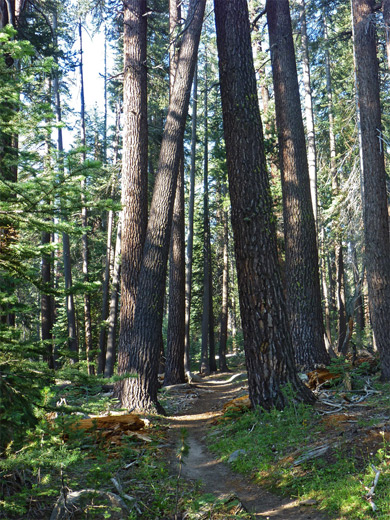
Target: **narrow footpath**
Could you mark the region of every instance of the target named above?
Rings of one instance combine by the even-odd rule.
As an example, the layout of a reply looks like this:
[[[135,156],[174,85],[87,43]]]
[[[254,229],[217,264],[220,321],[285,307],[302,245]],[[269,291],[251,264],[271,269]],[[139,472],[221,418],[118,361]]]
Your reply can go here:
[[[220,414],[225,403],[245,393],[247,385],[237,374],[226,381],[226,374],[209,376],[199,383],[195,383],[187,390],[188,404],[185,410],[176,415],[169,417],[170,441],[172,445],[172,455],[171,464],[178,464],[175,454],[180,442],[180,431],[184,428],[188,432],[186,442],[189,447],[189,452],[185,459],[181,474],[183,479],[201,482],[202,488],[205,492],[213,494],[216,498],[232,494],[236,496],[253,519],[261,518],[273,520],[330,520],[329,516],[317,511],[311,506],[300,506],[297,500],[279,497],[259,487],[249,480],[232,471],[228,465],[219,461],[214,454],[207,450],[205,438],[210,427]]]

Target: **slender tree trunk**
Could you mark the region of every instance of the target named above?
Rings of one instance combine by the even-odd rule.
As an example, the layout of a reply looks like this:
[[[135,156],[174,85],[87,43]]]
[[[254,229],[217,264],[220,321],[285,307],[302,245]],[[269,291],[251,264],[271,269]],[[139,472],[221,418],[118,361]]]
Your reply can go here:
[[[53,337],[52,334],[53,320],[52,322],[53,314],[53,296],[49,293],[42,292],[41,297],[41,337],[46,349],[46,360],[50,369],[54,369]],[[51,259],[51,255],[46,253],[42,255],[41,271],[42,275],[42,281],[48,289],[52,287]],[[48,232],[42,232],[42,246],[49,245],[51,242],[51,234]]]
[[[321,279],[322,277],[322,288],[324,305],[325,327],[325,332],[327,339],[327,344],[332,345],[331,321],[330,314],[330,299],[328,286],[326,273],[328,264],[327,260],[327,256],[325,238],[325,231],[322,227],[321,234],[322,258]]]
[[[81,180],[81,204],[82,202],[81,218],[82,228],[85,230],[82,236],[82,267],[84,283],[88,284],[89,280],[89,256],[87,231],[88,225],[88,214],[85,195],[86,187],[86,179]],[[91,309],[90,296],[87,289],[84,293],[84,323],[85,345],[85,353],[89,375],[95,372],[92,362],[92,336]],[[83,56],[82,33],[82,25],[80,19],[79,24],[80,59],[79,69],[80,73],[81,91],[80,89],[81,110],[80,114],[81,120],[81,143],[83,147],[82,157],[84,164],[86,161],[86,136],[85,113],[84,77],[83,72]]]
[[[130,372],[135,376],[126,380],[126,390],[120,393],[122,405],[140,410],[154,410],[159,407],[157,398],[160,338],[162,324],[166,274],[170,240],[174,199],[186,119],[205,5],[205,0],[192,0],[179,52],[177,69],[162,140],[158,169],[155,182],[140,274],[139,279],[133,329],[126,352],[126,363],[122,365],[123,372]]]
[[[367,275],[370,313],[375,342],[379,352],[381,361],[381,378],[386,381],[390,379],[390,350],[389,346],[390,328],[390,262],[390,248],[386,183],[386,176],[381,128],[381,116],[375,27],[372,16],[374,4],[373,0],[352,0],[352,8],[356,64],[357,90],[359,102],[362,138],[363,178],[363,209],[365,244],[365,262]]]
[[[210,309],[210,248],[209,204],[208,173],[208,102],[207,61],[207,51],[206,49],[205,68],[205,83],[204,90],[205,94],[204,105],[204,165],[203,188],[203,280],[202,333],[200,373],[207,375],[210,373],[209,354],[209,341],[210,337],[209,333]]]
[[[186,254],[187,260],[186,267],[185,290],[185,337],[184,368],[186,374],[190,373],[190,326],[191,304],[192,273],[193,251],[194,206],[195,190],[195,174],[196,152],[197,107],[197,64],[195,70],[193,83],[192,120],[191,153],[190,182],[189,192],[188,219],[187,249]]]
[[[229,232],[228,234],[228,212],[222,208],[223,243],[223,261],[222,284],[221,320],[220,323],[219,352],[219,370],[222,372],[227,372],[228,370],[226,359],[227,347],[228,317],[228,313],[229,277],[228,278],[229,270],[228,245]],[[224,183],[222,190],[222,196],[226,197],[226,187]]]
[[[170,248],[169,293],[169,302],[166,359],[164,384],[168,385],[181,383],[185,382],[184,365],[185,310],[185,256],[184,191],[184,147],[182,143],[181,157],[177,182],[172,225],[172,232]],[[171,36],[170,53],[170,92],[173,88],[175,72],[177,67],[174,35],[181,18],[181,1],[175,0],[170,0],[170,32]]]
[[[76,323],[76,314],[73,295],[71,292],[72,288],[72,276],[70,254],[70,244],[69,235],[63,231],[62,235],[63,255],[63,264],[65,285],[66,297],[66,307],[68,327],[68,343],[71,359],[74,362],[78,361],[78,341]],[[59,156],[59,163],[58,167],[61,175],[64,175],[64,152],[62,130],[61,124],[62,120],[62,111],[59,84],[58,75],[58,71],[54,74],[53,81],[53,91],[55,99],[55,104],[57,127],[57,148]],[[57,13],[55,12],[53,16],[53,33],[57,36]],[[63,211],[61,211],[63,220],[68,220]]]
[[[355,288],[355,292],[357,292],[354,308],[355,320],[357,331],[361,333],[363,332],[365,326],[364,309],[364,305],[362,292],[364,275],[364,270],[360,273],[359,269],[357,253],[356,248],[356,244],[352,242],[351,247],[352,252],[353,276]]]
[[[293,342],[297,365],[307,369],[313,368],[317,364],[328,364],[330,359],[324,345],[324,328],[323,324],[315,224],[311,201],[309,176],[303,123],[300,102],[299,90],[288,0],[267,0],[266,4],[271,54],[275,100],[276,120],[278,132],[280,163],[282,178],[283,206],[286,259],[287,301]]]
[[[283,389],[289,383],[298,399],[313,401],[312,395],[297,377],[278,261],[275,224],[272,213],[272,205],[265,159],[262,126],[259,109],[255,74],[252,55],[247,4],[245,0],[230,1],[214,0],[215,11],[220,80],[231,206],[241,314],[250,397],[252,405],[268,410],[275,406],[282,408],[288,399]]]
[[[134,319],[135,303],[139,272],[141,264],[147,224],[147,155],[148,149],[147,126],[147,79],[146,58],[147,36],[146,0],[125,0],[124,6],[124,117],[122,171],[122,261],[119,352],[118,357],[118,369],[120,374],[128,372],[130,339]],[[118,396],[123,398],[126,394],[127,380],[118,383],[115,390]]]
[[[333,224],[336,228],[335,233],[336,238],[335,251],[336,283],[336,290],[337,318],[338,344],[337,348],[339,352],[344,344],[347,331],[347,320],[346,311],[344,260],[341,232],[337,219]],[[332,87],[331,78],[330,55],[328,47],[326,44],[325,53],[326,81],[326,86],[328,102],[329,132],[330,158],[330,171],[332,182],[332,189],[334,197],[339,196],[339,180],[337,171],[336,156],[336,142],[334,126],[334,113]],[[327,20],[324,13],[323,20],[325,42],[328,42]]]
[[[110,378],[113,374],[116,355],[116,342],[117,320],[118,311],[119,289],[120,279],[121,259],[121,236],[122,220],[120,214],[118,222],[113,268],[111,292],[109,304],[107,337],[107,348],[105,357],[104,376]]]
[[[112,235],[114,224],[114,211],[110,208],[107,218],[107,231],[106,254],[105,270],[104,275],[102,299],[102,311],[101,318],[102,322],[100,330],[99,339],[98,374],[104,373],[105,368],[106,352],[108,338],[107,337],[108,324],[106,321],[109,314],[109,301],[110,279],[113,275],[114,258],[113,257],[114,253],[112,241]],[[121,114],[120,103],[117,103],[116,110],[116,121],[115,128],[114,149],[113,164],[117,165],[118,161],[120,130],[120,116]],[[116,181],[116,172],[112,173],[110,196],[114,198]],[[118,229],[121,229],[118,221]],[[117,312],[114,317],[117,318]],[[116,324],[115,329],[116,332]]]
[[[237,301],[235,292],[236,282],[236,271],[234,259],[232,253],[230,256],[231,259],[229,263],[229,268],[231,272],[231,276],[229,278],[232,280],[231,285],[232,289],[231,294],[231,304],[230,309],[231,307],[230,318],[230,325],[232,340],[232,350],[235,354],[238,350],[237,337],[238,322],[237,318],[238,314],[237,307]]]
[[[217,372],[216,354],[215,341],[215,324],[213,304],[213,292],[212,279],[213,281],[212,271],[211,246],[210,245],[209,252],[209,314],[209,357],[208,362],[210,373],[214,373]]]

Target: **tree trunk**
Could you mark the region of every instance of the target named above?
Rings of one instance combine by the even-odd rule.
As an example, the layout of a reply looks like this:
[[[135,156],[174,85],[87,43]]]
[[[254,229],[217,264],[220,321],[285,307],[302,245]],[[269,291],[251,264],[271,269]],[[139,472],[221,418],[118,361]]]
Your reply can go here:
[[[186,254],[187,260],[186,267],[185,290],[185,320],[184,369],[186,374],[190,372],[190,327],[191,305],[192,268],[193,256],[193,238],[194,216],[195,181],[196,144],[197,114],[197,66],[196,64],[194,75],[193,85],[192,118],[191,153],[190,181],[188,211],[188,223],[187,246]]]
[[[228,229],[228,212],[222,207],[223,244],[223,261],[222,284],[222,293],[221,312],[220,325],[219,348],[219,370],[222,372],[227,372],[228,370],[226,359],[227,347],[228,317],[228,310],[229,279],[228,275],[229,271],[228,246],[228,240],[229,236]],[[226,185],[223,184],[222,193],[223,199],[226,195]]]
[[[122,172],[122,247],[120,330],[118,360],[119,375],[128,371],[130,338],[133,325],[137,286],[147,225],[148,197],[147,160],[148,146],[147,123],[147,72],[146,63],[147,29],[146,0],[125,0],[124,5],[124,113]],[[116,384],[116,393],[122,397],[126,384],[124,380]]]
[[[203,198],[203,283],[202,328],[201,355],[200,373],[206,375],[210,373],[209,355],[210,325],[210,262],[210,237],[209,214],[209,200],[208,177],[208,87],[207,76],[208,72],[207,57],[207,50],[206,48],[205,67],[205,82],[204,91],[205,95],[204,102],[204,143]]]
[[[386,176],[381,128],[381,116],[375,27],[372,16],[374,4],[373,0],[352,0],[352,8],[356,64],[357,90],[359,102],[362,139],[363,179],[363,209],[365,244],[365,262],[367,273],[370,314],[375,341],[380,355],[382,380],[390,380],[390,350],[389,346],[390,330],[390,266],[389,262],[390,254],[390,248],[386,183]]]
[[[63,231],[62,235],[63,255],[63,263],[66,297],[66,308],[68,328],[68,344],[70,352],[70,358],[72,362],[78,361],[78,341],[76,323],[76,314],[73,295],[71,292],[72,288],[72,276],[70,256],[70,244],[69,235]],[[53,91],[55,100],[55,104],[57,127],[57,147],[59,158],[59,162],[58,167],[62,176],[64,173],[64,152],[62,130],[61,121],[62,123],[62,112],[58,74],[56,71],[53,78]],[[57,39],[57,13],[54,11],[53,20],[53,33]],[[61,210],[63,221],[68,219]]]
[[[114,367],[116,356],[116,342],[117,320],[118,311],[119,289],[120,280],[121,258],[121,231],[122,225],[121,214],[119,217],[118,224],[113,268],[111,294],[110,296],[108,317],[107,340],[107,347],[105,356],[104,371],[104,377],[110,377],[113,375]]]
[[[230,195],[241,314],[250,398],[253,405],[268,410],[275,406],[281,408],[287,404],[288,397],[284,389],[289,383],[298,400],[313,401],[313,396],[297,377],[278,261],[275,224],[272,213],[272,204],[264,152],[263,134],[258,102],[255,74],[251,49],[250,30],[246,0],[231,2],[224,0],[214,0],[224,129]]]
[[[107,219],[107,231],[106,254],[105,270],[104,275],[102,301],[102,311],[101,318],[102,322],[100,330],[99,339],[98,374],[104,373],[105,369],[106,352],[108,339],[108,324],[106,321],[109,315],[109,307],[112,303],[109,303],[110,278],[113,276],[112,272],[114,268],[114,253],[112,241],[112,235],[114,224],[114,210],[109,209]],[[113,160],[113,164],[117,166],[118,160],[120,133],[120,118],[121,112],[120,103],[116,103],[116,116]],[[114,170],[111,181],[111,188],[110,193],[112,199],[114,197],[116,185],[116,171]],[[120,218],[118,224],[118,231],[120,228]],[[115,321],[117,318],[117,313],[115,313]],[[115,330],[116,332],[116,323]]]
[[[82,206],[81,215],[81,220],[82,228],[85,230],[82,236],[82,267],[84,284],[88,284],[89,280],[89,258],[87,229],[88,225],[88,213],[86,205],[86,199],[85,195],[86,187],[86,180],[84,177],[81,182],[81,202]],[[84,323],[85,345],[85,353],[89,374],[93,374],[95,371],[92,361],[92,333],[90,296],[87,288],[84,293]],[[80,90],[81,110],[80,114],[81,120],[81,143],[83,147],[82,157],[84,164],[86,161],[86,136],[85,113],[84,81],[83,68],[82,23],[80,19],[79,24],[80,59],[79,67],[81,88]]]
[[[185,307],[185,259],[184,236],[184,149],[180,163],[180,170],[177,182],[172,228],[169,281],[169,304],[166,357],[164,385],[168,385],[184,383],[185,379],[184,364]]]
[[[150,214],[138,286],[133,329],[126,350],[126,363],[122,363],[122,372],[131,372],[135,377],[128,378],[122,386],[119,395],[123,406],[140,410],[154,410],[159,407],[157,398],[160,338],[162,324],[166,274],[171,231],[173,209],[179,164],[181,157],[181,144],[183,139],[192,81],[193,77],[205,5],[205,0],[192,0],[179,52],[177,69],[164,130],[158,167],[150,210]]]
[[[337,343],[337,348],[339,353],[344,343],[347,332],[347,321],[345,301],[345,285],[344,260],[341,231],[339,227],[338,219],[337,217],[333,223],[336,240],[335,250],[336,284],[337,325],[338,336]],[[330,171],[332,183],[332,191],[335,198],[339,195],[339,180],[337,171],[336,156],[336,142],[334,126],[334,113],[332,87],[331,78],[330,55],[327,44],[325,50],[326,84],[328,103],[329,133],[330,157]],[[325,43],[328,42],[327,20],[324,12],[323,17]]]
[[[173,214],[171,244],[170,244],[169,297],[168,323],[164,385],[184,383],[185,379],[184,366],[185,307],[185,260],[184,221],[185,217],[184,212],[184,147],[182,142],[181,157],[177,182]],[[181,18],[181,2],[177,0],[170,0],[169,6],[170,12],[170,33],[171,37],[170,50],[170,91],[172,91],[177,63],[177,55],[175,41],[175,33]]]
[[[41,297],[41,335],[46,351],[46,360],[50,369],[54,369],[53,337],[52,335],[53,319],[53,296],[48,292],[42,292]],[[42,276],[42,281],[48,289],[52,287],[51,260],[51,255],[44,253],[42,256],[41,270]],[[51,244],[51,234],[46,231],[42,233],[42,240],[41,242],[43,246]]]
[[[330,359],[324,345],[324,328],[322,318],[322,312],[315,224],[311,202],[310,185],[298,82],[288,0],[267,0],[266,4],[271,54],[275,100],[276,120],[278,131],[280,165],[282,177],[283,207],[286,260],[287,300],[293,343],[297,365],[310,370],[317,364],[328,364]]]

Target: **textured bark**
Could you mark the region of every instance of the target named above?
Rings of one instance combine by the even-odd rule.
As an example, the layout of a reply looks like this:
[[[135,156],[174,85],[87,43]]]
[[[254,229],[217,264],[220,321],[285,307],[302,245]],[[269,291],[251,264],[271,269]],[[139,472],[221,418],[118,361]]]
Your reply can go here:
[[[376,345],[380,355],[381,362],[382,380],[390,380],[390,322],[389,318],[390,308],[390,249],[386,181],[383,146],[381,139],[381,118],[375,26],[372,15],[374,4],[373,0],[352,0],[352,6],[356,65],[357,91],[359,103],[362,139],[363,179],[363,208],[365,247],[365,262],[367,274],[370,314]]]
[[[169,385],[182,383],[185,381],[184,362],[185,309],[185,276],[184,217],[184,155],[180,163],[180,170],[177,182],[172,228],[170,261],[169,280],[169,305],[165,370],[164,385]]]
[[[148,139],[147,134],[147,78],[146,59],[147,31],[146,0],[125,0],[124,5],[124,97],[123,116],[124,120],[123,139],[122,174],[122,243],[121,247],[122,257],[120,323],[120,330],[118,360],[118,370],[121,375],[128,370],[130,337],[133,324],[138,277],[142,259],[142,252],[145,239],[147,222],[147,199],[148,195],[147,166]],[[123,392],[126,382],[117,385],[118,393]]]
[[[184,365],[185,308],[185,242],[184,237],[185,231],[184,216],[184,149],[182,145],[181,157],[178,176],[173,214],[170,254],[169,285],[169,301],[166,355],[164,385],[178,384],[185,382]],[[170,52],[170,89],[172,91],[177,63],[177,54],[174,36],[181,17],[180,0],[170,0],[169,6],[170,12],[170,33],[171,37]]]
[[[329,356],[325,348],[322,312],[315,224],[311,202],[310,187],[304,130],[300,103],[299,90],[288,0],[266,0],[275,100],[276,120],[278,131],[279,151],[282,180],[284,226],[286,258],[287,301],[293,342],[297,364],[307,369],[312,368],[317,364],[329,364]]]
[[[177,182],[177,176],[189,100],[205,6],[205,0],[193,0],[190,5],[188,22],[182,36],[177,68],[161,146],[158,169],[155,182],[140,274],[139,279],[133,329],[126,350],[126,363],[122,365],[123,372],[131,372],[134,376],[121,385],[120,398],[124,406],[141,410],[153,410],[159,407],[157,399],[160,338],[162,325],[165,285],[175,191]]]
[[[193,254],[193,239],[194,217],[195,178],[196,144],[197,112],[197,65],[194,73],[192,103],[192,124],[191,147],[190,185],[189,190],[188,217],[188,229],[187,240],[186,259],[185,298],[185,326],[184,365],[185,373],[190,372],[190,325],[191,303],[192,270]]]
[[[259,110],[255,74],[251,49],[249,20],[246,0],[231,2],[224,0],[214,0],[224,129],[230,195],[241,314],[250,398],[254,406],[269,410],[273,407],[283,407],[288,399],[283,390],[285,385],[290,384],[297,398],[307,401],[313,400],[312,394],[297,378],[277,254],[276,233],[272,210],[272,203],[265,160],[262,126]]]

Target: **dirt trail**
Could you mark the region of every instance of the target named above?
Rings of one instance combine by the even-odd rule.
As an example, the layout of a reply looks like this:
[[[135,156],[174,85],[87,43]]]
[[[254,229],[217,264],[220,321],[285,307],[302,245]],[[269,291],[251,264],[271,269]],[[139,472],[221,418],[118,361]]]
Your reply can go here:
[[[230,400],[244,393],[247,387],[245,382],[236,379],[227,383],[218,378],[226,376],[210,376],[200,383],[194,383],[191,390],[192,403],[182,415],[176,415],[169,418],[170,430],[173,444],[177,447],[179,443],[180,430],[186,428],[188,435],[186,442],[189,446],[189,451],[182,469],[182,475],[184,479],[200,481],[205,492],[211,493],[217,497],[233,493],[240,501],[253,518],[268,518],[272,520],[329,520],[330,517],[317,511],[311,506],[300,506],[296,500],[285,499],[272,494],[257,486],[247,479],[233,472],[228,465],[218,461],[215,455],[208,451],[205,442],[205,436],[212,423],[221,413],[223,405]],[[172,454],[172,464],[174,459],[174,454]]]

